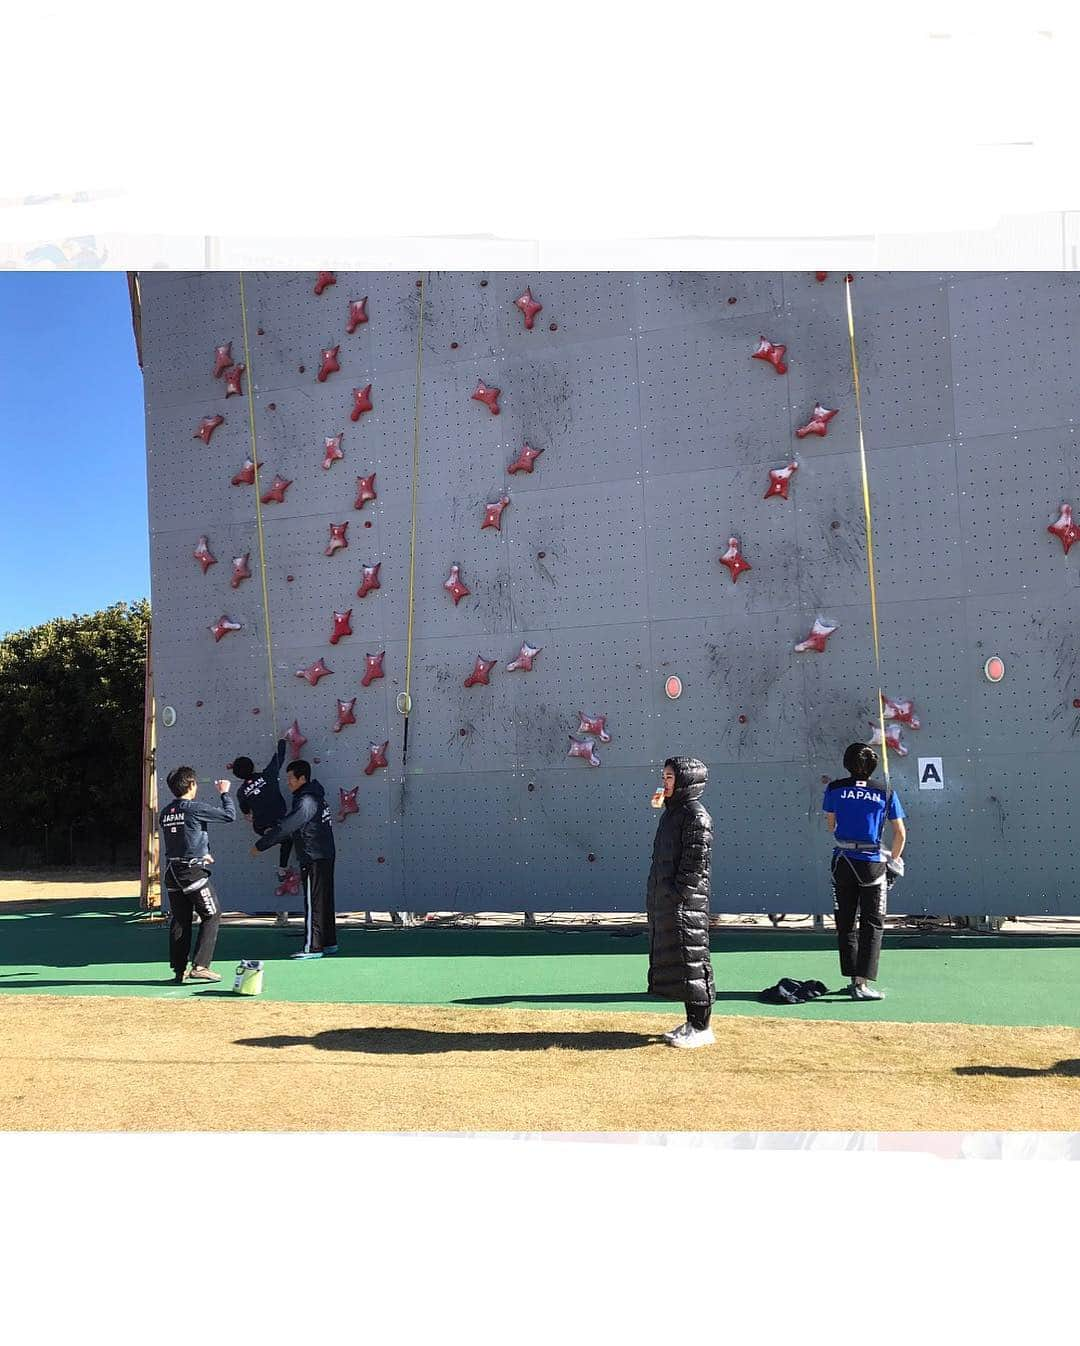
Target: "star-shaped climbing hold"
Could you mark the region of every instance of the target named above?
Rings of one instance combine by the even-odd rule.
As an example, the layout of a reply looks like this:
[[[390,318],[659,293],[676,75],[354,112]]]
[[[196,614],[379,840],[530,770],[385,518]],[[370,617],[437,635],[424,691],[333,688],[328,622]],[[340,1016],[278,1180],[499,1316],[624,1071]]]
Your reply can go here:
[[[231,484],[235,486],[246,485],[253,485],[255,481],[256,464],[248,457],[238,473],[232,477]],[[261,470],[265,464],[259,463],[257,467]]]
[[[347,701],[337,700],[337,720],[333,732],[340,733],[345,726],[356,723],[355,712],[356,697]]]
[[[485,660],[478,655],[473,670],[464,681],[463,685],[468,688],[478,685],[489,685],[490,679],[490,673],[496,664],[496,660]]]
[[[362,567],[362,579],[356,595],[361,598],[366,597],[368,593],[381,588],[379,574],[382,563],[376,563],[375,565]]]
[[[594,741],[588,738],[581,740],[569,735],[570,745],[567,756],[584,759],[592,766],[597,767],[601,764],[601,760],[596,754]]]
[[[321,657],[318,661],[306,668],[297,670],[295,676],[304,679],[312,686],[316,686],[322,677],[330,675],[334,672],[325,665],[324,661]]]
[[[451,566],[449,577],[442,585],[453,598],[456,607],[462,598],[469,595],[471,591],[461,579],[460,565],[455,564]]]
[[[887,724],[884,737],[889,750],[895,753],[900,757],[908,756],[908,749],[901,740],[901,724]],[[881,725],[871,724],[872,736],[870,741],[873,746],[880,746],[882,742]]]
[[[292,755],[294,758],[298,756],[302,748],[308,741],[299,728],[298,721],[294,720],[288,731],[286,731],[285,737],[289,742]]]
[[[225,397],[227,398],[233,395],[243,395],[243,390],[241,384],[242,377],[245,372],[245,365],[235,365],[226,371],[225,376],[226,388]]]
[[[828,424],[839,412],[835,409],[829,409],[816,402],[811,417],[807,423],[795,430],[796,437],[801,439],[812,434],[823,438],[827,434]]]
[[[541,652],[539,647],[535,647],[523,642],[516,658],[506,666],[508,671],[531,671],[535,657]]]
[[[226,634],[242,629],[241,624],[231,621],[227,616],[223,615],[216,624],[209,628],[214,635],[215,642],[219,642]]]
[[[231,353],[231,342],[220,345],[215,348],[215,361],[213,371],[213,378],[219,378],[226,369],[233,365],[233,361]]]
[[[765,499],[776,497],[788,499],[789,484],[793,475],[798,469],[798,462],[792,461],[786,467],[769,470],[769,485],[763,497]]]
[[[364,770],[364,774],[369,776],[379,769],[389,767],[386,754],[389,744],[389,740],[381,744],[369,744],[369,761]]]
[[[338,524],[331,523],[329,527],[330,533],[329,542],[325,550],[325,555],[331,556],[341,549],[348,547],[347,532],[348,522]]]
[[[501,517],[504,510],[510,503],[509,497],[502,497],[498,502],[486,504],[485,515],[480,529],[493,528],[501,532]]]
[[[370,383],[361,389],[354,388],[352,392],[354,405],[349,418],[354,422],[358,422],[362,414],[373,410],[373,404],[371,396],[372,385]]]
[[[223,423],[225,418],[219,414],[209,417],[204,417],[192,438],[201,439],[205,445],[209,445],[214,430]]]
[[[737,582],[740,574],[753,568],[741,553],[738,538],[730,537],[727,549],[720,558],[720,563],[728,569],[734,582]]]
[[[333,626],[332,633],[329,639],[331,645],[336,645],[344,637],[352,635],[351,620],[352,609],[343,613],[335,611],[333,613]]]
[[[329,374],[340,371],[340,365],[337,358],[340,346],[329,348],[321,349],[321,362],[319,370],[316,376],[318,382],[325,382]]]
[[[911,729],[916,731],[921,728],[921,721],[916,717],[913,700],[895,700],[882,696],[882,703],[883,718],[887,721],[892,721],[906,725]]]
[[[365,324],[370,320],[366,308],[369,299],[365,296],[362,300],[350,302],[347,332],[351,335],[358,326]]]
[[[266,505],[272,502],[284,503],[285,493],[292,483],[291,479],[286,479],[279,475],[275,475],[272,484],[260,497],[262,504]]]
[[[477,388],[471,396],[471,400],[476,400],[487,406],[494,416],[500,413],[498,402],[501,390],[496,387],[487,387],[482,381],[478,381]]]
[[[361,685],[366,688],[374,681],[384,677],[383,662],[385,658],[385,651],[375,655],[365,655],[365,672],[361,680]]]
[[[778,374],[786,374],[788,367],[783,358],[787,348],[784,344],[775,344],[763,336],[759,339],[759,346],[750,357],[771,364]]]
[[[357,801],[358,786],[350,790],[339,787],[339,809],[337,819],[339,823],[343,823],[349,815],[360,813]]]
[[[281,883],[275,890],[274,896],[278,897],[289,896],[299,896],[301,892],[299,873],[290,867],[286,871]]]
[[[837,628],[836,624],[829,624],[819,616],[815,621],[809,635],[794,647],[796,652],[825,652],[827,641]]]
[[[535,316],[542,311],[542,305],[533,298],[530,287],[514,301],[515,305],[524,315],[524,325],[526,330],[533,330]]]
[[[241,582],[252,577],[249,564],[250,552],[232,559],[232,573],[230,584],[233,589],[238,588]]]
[[[1062,544],[1066,555],[1072,546],[1080,537],[1080,526],[1074,523],[1072,506],[1064,502],[1061,507],[1061,512],[1057,521],[1048,527],[1048,532],[1057,536]]]
[[[329,271],[319,271],[317,275],[314,291],[315,295],[321,295],[326,288],[335,284],[337,280],[336,273]]]
[[[197,546],[193,553],[194,558],[198,561],[202,569],[204,576],[210,567],[217,562],[210,549],[207,535],[198,537]]]
[[[373,473],[369,476],[357,478],[357,493],[354,505],[354,509],[362,509],[367,502],[377,500],[377,494],[374,488],[377,473]]]
[[[513,474],[523,471],[532,474],[536,459],[544,452],[543,448],[537,449],[532,448],[526,442],[523,446],[515,460],[508,465],[507,472]]]
[[[586,716],[583,712],[579,712],[579,723],[578,734],[599,738],[600,742],[605,744],[611,742],[611,737],[606,730],[606,715],[592,717]]]
[[[344,459],[344,455],[341,445],[344,434],[340,433],[334,436],[324,437],[324,459],[322,464],[323,470],[329,470],[334,462]]]

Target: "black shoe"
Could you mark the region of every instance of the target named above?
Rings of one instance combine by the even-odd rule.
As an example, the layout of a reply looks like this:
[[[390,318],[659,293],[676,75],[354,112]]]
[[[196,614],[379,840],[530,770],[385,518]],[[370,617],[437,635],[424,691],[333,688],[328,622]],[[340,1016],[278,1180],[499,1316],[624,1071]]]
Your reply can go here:
[[[174,973],[172,980],[172,984],[180,985],[185,981],[186,973],[186,969]]]

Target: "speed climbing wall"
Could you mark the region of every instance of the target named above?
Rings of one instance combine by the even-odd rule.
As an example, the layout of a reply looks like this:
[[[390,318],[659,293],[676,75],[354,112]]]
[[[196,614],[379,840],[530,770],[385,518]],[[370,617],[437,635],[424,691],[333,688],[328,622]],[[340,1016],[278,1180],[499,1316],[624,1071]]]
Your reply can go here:
[[[141,275],[158,715],[161,777],[184,761],[207,783],[241,752],[263,764],[286,729],[325,786],[337,819],[339,910],[641,910],[655,822],[648,800],[665,756],[688,752],[708,763],[715,830],[713,904],[716,911],[825,911],[831,907],[820,799],[848,741],[872,736],[876,685],[844,276],[839,273],[428,273],[422,293],[416,273],[253,273],[231,273]],[[909,816],[908,877],[891,892],[893,909],[937,913],[1080,912],[1080,887],[1069,858],[1069,774],[1080,750],[1079,553],[1065,505],[1080,504],[1075,422],[1080,406],[1080,277],[1068,274],[857,273],[851,281],[873,502],[891,773]],[[266,911],[299,903],[274,891],[273,858],[251,860],[249,828],[213,829],[218,881],[227,908]],[[418,359],[420,424],[408,758],[396,698],[405,689]],[[274,700],[271,695],[255,492],[261,500]],[[1005,677],[990,683],[983,666],[1000,657]]]

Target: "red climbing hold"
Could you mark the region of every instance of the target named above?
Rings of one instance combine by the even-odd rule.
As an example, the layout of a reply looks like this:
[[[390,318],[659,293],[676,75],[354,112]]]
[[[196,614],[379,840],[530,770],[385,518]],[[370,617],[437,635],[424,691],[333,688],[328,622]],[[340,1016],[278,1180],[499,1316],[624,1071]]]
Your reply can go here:
[[[887,721],[892,721],[906,725],[913,730],[919,730],[922,722],[915,716],[913,700],[899,700],[895,701],[883,696],[882,700],[883,718]]]
[[[302,733],[298,725],[298,721],[294,720],[293,724],[286,733],[285,737],[289,742],[293,758],[297,757],[299,753],[308,740]]]
[[[487,504],[481,529],[493,528],[501,532],[501,517],[504,510],[510,503],[509,497],[503,497],[497,502]]]
[[[826,435],[829,422],[838,414],[838,410],[825,408],[822,404],[816,403],[810,420],[804,425],[795,429],[795,434],[800,439],[812,434],[821,437]]]
[[[770,364],[778,374],[786,374],[788,367],[783,358],[787,348],[786,345],[773,343],[763,336],[759,339],[759,345],[751,358],[757,359]]]
[[[356,595],[361,598],[366,597],[368,593],[381,588],[379,575],[381,562],[374,565],[362,567],[362,580]]]
[[[606,730],[606,716],[587,717],[583,712],[579,712],[579,723],[578,734],[599,738],[600,742],[605,744],[611,742],[611,737]]]
[[[211,417],[204,417],[193,436],[202,440],[204,444],[209,445],[212,434],[217,427],[224,423],[224,417],[218,414]]]
[[[595,751],[595,742],[591,739],[579,740],[570,735],[570,745],[567,756],[585,759],[591,766],[598,767],[601,762]]]
[[[885,730],[885,741],[889,750],[894,752],[901,757],[908,756],[908,750],[901,740],[901,724],[889,724]],[[882,738],[880,725],[871,724],[872,731],[871,744],[875,746],[881,746]]]
[[[227,398],[233,395],[243,395],[243,390],[241,384],[242,377],[245,371],[245,365],[236,365],[226,371],[225,375],[226,389],[225,396]]]
[[[728,569],[735,583],[738,579],[740,574],[753,568],[741,553],[738,538],[730,537],[727,549],[720,559],[720,563]]]
[[[292,483],[292,481],[275,474],[272,484],[261,496],[261,503],[265,505],[272,502],[284,503],[285,493]]]
[[[227,616],[223,615],[216,624],[209,628],[214,635],[215,642],[218,642],[228,633],[242,629],[241,624],[232,622]]]
[[[317,279],[314,288],[315,295],[321,295],[326,288],[335,284],[337,279],[336,273],[329,271],[321,271],[317,273]]]
[[[350,814],[359,814],[359,810],[356,798],[359,787],[349,790],[339,787],[339,801],[338,822],[343,823]]]
[[[385,656],[385,651],[373,656],[365,655],[365,672],[361,680],[361,685],[366,688],[374,681],[385,677],[383,663]]]
[[[231,342],[215,347],[215,360],[213,372],[213,378],[220,378],[223,372],[233,365],[233,360],[231,354]]]
[[[1071,504],[1063,503],[1061,507],[1061,512],[1057,521],[1048,527],[1048,532],[1057,536],[1062,543],[1066,555],[1072,546],[1080,537],[1080,527],[1073,520],[1073,512]]]
[[[217,562],[209,548],[208,537],[204,535],[199,537],[196,548],[193,553],[194,558],[198,561],[202,569],[204,576],[210,567]]]
[[[464,583],[461,578],[460,566],[454,563],[451,567],[449,576],[443,586],[452,596],[456,607],[462,598],[469,595],[471,591]]]
[[[238,473],[232,477],[231,484],[235,486],[246,485],[253,485],[255,481],[255,476],[256,464],[248,457]],[[257,467],[261,470],[264,465],[260,463]]]
[[[362,414],[373,410],[373,404],[371,396],[372,385],[370,383],[362,389],[352,389],[354,405],[349,418],[354,422],[359,421]]]
[[[784,468],[769,470],[769,485],[763,499],[778,497],[785,500],[789,498],[788,494],[790,481],[793,475],[798,469],[798,462],[792,461]]]
[[[506,666],[508,671],[531,671],[535,657],[541,652],[539,647],[535,647],[523,642],[516,658]]]
[[[295,676],[304,679],[312,686],[316,686],[322,677],[333,673],[325,664],[321,657],[317,662],[305,668],[297,670]]]
[[[274,897],[293,896],[299,896],[301,892],[299,873],[290,867],[286,871],[281,883],[275,890]]]
[[[500,410],[498,400],[501,390],[495,387],[491,388],[487,387],[482,381],[478,381],[477,388],[471,396],[472,400],[476,400],[487,406],[493,415],[499,414]]]
[[[522,471],[532,474],[536,459],[545,451],[541,449],[535,449],[525,443],[517,457],[507,468],[508,473],[513,474]]]
[[[364,774],[370,776],[378,769],[389,767],[386,755],[389,744],[389,740],[381,744],[370,743],[369,748],[369,761],[364,770]]]
[[[347,333],[352,334],[358,326],[366,323],[370,320],[366,310],[368,299],[366,295],[362,300],[349,302],[349,315],[347,327]]]
[[[524,314],[524,325],[526,330],[533,330],[535,315],[542,311],[542,305],[533,298],[530,287],[514,301],[515,305]]]
[[[827,623],[819,616],[815,621],[811,631],[806,638],[795,646],[795,652],[825,652],[828,639],[837,629],[837,625]]]
[[[335,646],[342,638],[353,634],[351,626],[351,609],[343,613],[333,611],[333,627],[329,642]]]
[[[340,365],[337,358],[340,346],[321,350],[321,365],[316,377],[318,382],[325,382],[329,374],[340,371]]]
[[[331,523],[329,526],[330,534],[329,542],[324,555],[331,556],[338,550],[348,547],[347,532],[348,522],[338,524]]]
[[[232,576],[230,582],[232,588],[237,589],[243,580],[251,578],[252,574],[249,565],[250,552],[232,559]]]
[[[496,660],[485,660],[477,655],[473,671],[464,681],[463,685],[468,688],[478,685],[489,685],[491,670],[495,667]]]
[[[354,509],[362,509],[366,502],[377,500],[377,494],[374,488],[377,473],[373,473],[369,476],[357,478],[357,493],[354,505]]]
[[[815,271],[815,280],[820,283],[824,281],[827,277],[828,273],[827,271]]]
[[[334,436],[324,437],[324,459],[322,464],[323,470],[329,470],[334,462],[344,459],[344,455],[341,445],[344,434],[340,433]]]
[[[339,733],[347,725],[356,723],[354,711],[357,697],[347,701],[337,700],[337,719],[333,733]]]

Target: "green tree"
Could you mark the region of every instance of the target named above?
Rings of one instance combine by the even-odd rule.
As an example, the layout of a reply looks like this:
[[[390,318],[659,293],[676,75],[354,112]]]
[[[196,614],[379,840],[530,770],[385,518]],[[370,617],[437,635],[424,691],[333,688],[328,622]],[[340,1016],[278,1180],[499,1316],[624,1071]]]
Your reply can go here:
[[[97,837],[96,858],[115,861],[118,848],[137,850],[139,837],[146,635],[150,616],[149,602],[142,600],[132,604],[119,603],[94,614],[56,619],[25,631],[13,632],[0,640],[0,727],[9,769],[0,774],[0,837],[9,856],[14,846],[40,847],[46,824],[49,830],[51,860],[67,860],[69,835],[73,825],[84,844],[77,848],[85,855],[87,836]]]

